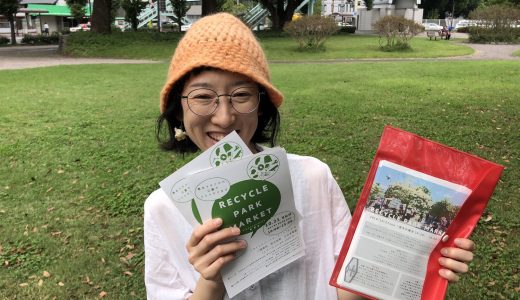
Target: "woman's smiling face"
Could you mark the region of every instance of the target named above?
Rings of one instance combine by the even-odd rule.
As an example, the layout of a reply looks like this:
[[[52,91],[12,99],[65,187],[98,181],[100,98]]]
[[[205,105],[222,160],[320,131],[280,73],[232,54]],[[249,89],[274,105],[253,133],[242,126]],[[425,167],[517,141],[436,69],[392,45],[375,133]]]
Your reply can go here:
[[[246,114],[237,112],[232,106],[227,96],[220,96],[220,100],[217,108],[212,114],[205,116],[201,116],[192,112],[188,106],[187,99],[182,99],[183,117],[183,121],[186,132],[189,137],[198,148],[204,151],[219,141],[232,131],[236,131],[252,152],[257,152],[251,140],[258,126],[258,118],[259,114],[258,109]],[[238,88],[243,87],[255,87],[256,91],[256,95],[258,98],[258,85],[245,76],[240,74],[214,69],[216,70],[206,70],[197,75],[193,76],[186,81],[182,94],[184,96],[188,95],[191,91],[202,88],[208,88],[218,93],[218,95],[229,94]]]

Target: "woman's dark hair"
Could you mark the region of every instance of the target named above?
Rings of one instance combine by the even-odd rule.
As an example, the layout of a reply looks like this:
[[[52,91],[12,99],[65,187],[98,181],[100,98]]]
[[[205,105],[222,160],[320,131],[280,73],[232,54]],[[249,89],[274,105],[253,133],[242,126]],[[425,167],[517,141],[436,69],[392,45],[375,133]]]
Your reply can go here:
[[[184,154],[185,153],[195,152],[199,149],[189,138],[179,141],[175,140],[175,128],[183,129],[183,111],[181,101],[182,91],[187,80],[193,76],[195,76],[207,70],[215,70],[215,68],[207,67],[198,67],[180,78],[172,88],[168,96],[168,100],[165,111],[158,117],[156,131],[156,137],[160,146],[164,150],[173,151]],[[278,110],[271,101],[265,89],[259,85],[260,97],[258,124],[256,130],[251,140],[253,144],[266,143],[271,147],[275,146],[280,124],[280,118]]]

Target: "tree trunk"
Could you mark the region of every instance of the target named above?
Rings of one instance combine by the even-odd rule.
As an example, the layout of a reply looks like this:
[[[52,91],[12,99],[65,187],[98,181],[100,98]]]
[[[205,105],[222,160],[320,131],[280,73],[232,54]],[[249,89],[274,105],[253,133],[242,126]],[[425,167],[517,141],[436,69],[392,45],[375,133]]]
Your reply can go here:
[[[277,30],[282,30],[285,24],[291,21],[295,10],[297,7],[304,0],[287,0],[287,8],[284,8],[285,4],[285,0],[261,0],[262,5],[268,10],[270,14],[270,18],[272,22],[272,29]]]
[[[132,29],[133,31],[137,31],[139,22],[137,17],[132,17],[132,19],[131,23]]]
[[[213,0],[202,0],[202,16],[205,16],[217,12],[217,1]]]
[[[17,44],[16,39],[15,28],[14,19],[14,15],[9,15],[8,18],[10,24],[11,34],[11,44],[13,45]]]
[[[91,31],[98,33],[107,33],[107,34],[111,33],[111,8],[112,4],[111,0],[95,0],[94,3],[92,18]]]
[[[177,17],[177,20],[178,32],[182,32],[181,28],[182,26],[182,21],[180,17]]]

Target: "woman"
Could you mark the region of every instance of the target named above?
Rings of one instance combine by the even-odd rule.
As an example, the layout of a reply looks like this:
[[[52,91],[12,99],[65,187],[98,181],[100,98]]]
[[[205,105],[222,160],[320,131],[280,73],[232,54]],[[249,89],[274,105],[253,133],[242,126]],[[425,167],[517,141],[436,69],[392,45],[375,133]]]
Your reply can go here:
[[[230,14],[216,14],[202,19],[193,25],[180,42],[172,59],[167,80],[161,94],[161,115],[158,122],[158,137],[163,148],[181,153],[206,150],[233,130],[237,132],[254,154],[263,150],[259,143],[275,144],[279,123],[278,106],[283,102],[283,96],[270,82],[268,66],[263,52],[249,28]],[[145,242],[145,280],[148,299],[223,299],[226,295],[220,272],[221,268],[234,259],[236,252],[248,246],[240,242],[223,242],[241,234],[237,228],[220,229],[223,220],[217,219],[209,220],[194,229],[188,224],[163,191],[159,189],[151,194],[145,204],[144,228]],[[339,299],[356,299],[356,296],[329,286],[328,282],[350,221],[350,213],[343,196],[327,165],[314,158],[289,154],[288,158],[293,188],[295,205],[303,219],[300,223],[306,250],[305,256],[263,279],[238,295],[233,299]],[[444,257],[439,263],[446,268],[441,270],[440,275],[450,281],[458,281],[458,274],[468,271],[466,263],[472,260],[473,241],[459,238],[456,243],[459,248],[442,249]],[[167,131],[165,139],[162,129]]]

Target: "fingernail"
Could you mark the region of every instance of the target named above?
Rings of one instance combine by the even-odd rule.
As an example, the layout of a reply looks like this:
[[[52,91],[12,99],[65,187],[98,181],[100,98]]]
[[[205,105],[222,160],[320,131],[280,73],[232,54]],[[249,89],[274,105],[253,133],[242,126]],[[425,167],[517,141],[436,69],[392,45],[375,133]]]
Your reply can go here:
[[[232,230],[233,233],[236,234],[240,234],[240,229],[237,227],[233,227]]]
[[[449,237],[448,235],[444,235],[442,238],[442,242],[444,242],[448,241]]]
[[[241,240],[240,243],[240,247],[242,248],[246,248],[247,246],[247,242],[243,240]]]
[[[214,224],[218,226],[222,225],[222,220],[221,218],[217,218],[215,219],[214,220]]]
[[[441,250],[441,254],[443,255],[447,255],[448,251],[446,248],[442,248]]]

